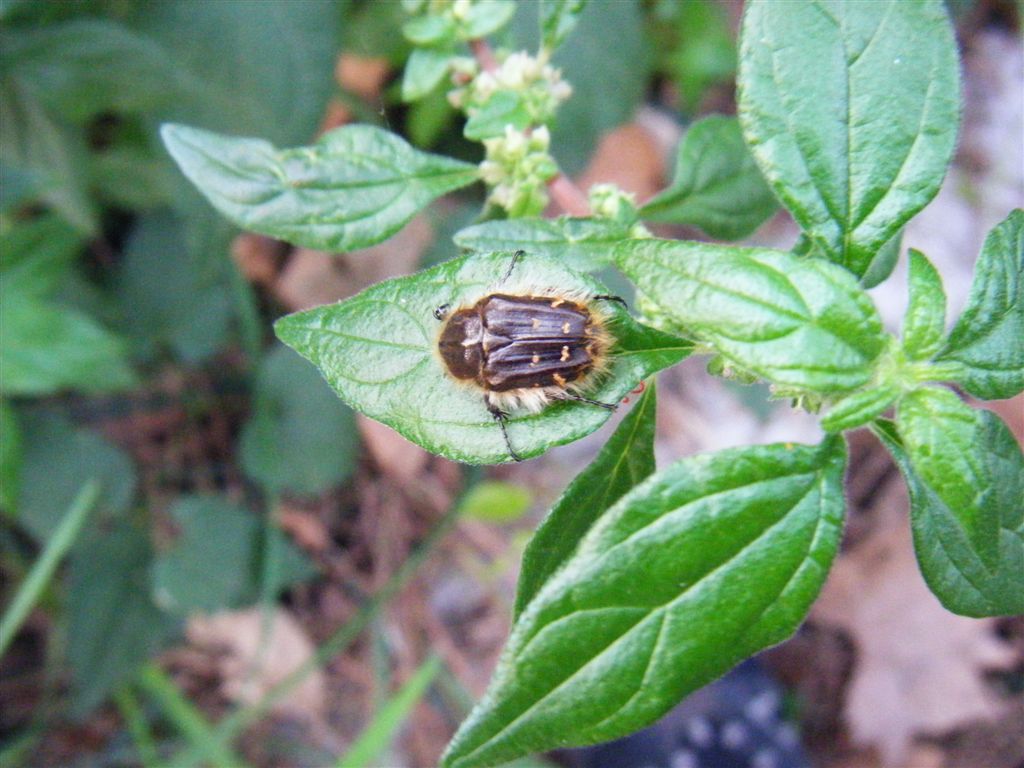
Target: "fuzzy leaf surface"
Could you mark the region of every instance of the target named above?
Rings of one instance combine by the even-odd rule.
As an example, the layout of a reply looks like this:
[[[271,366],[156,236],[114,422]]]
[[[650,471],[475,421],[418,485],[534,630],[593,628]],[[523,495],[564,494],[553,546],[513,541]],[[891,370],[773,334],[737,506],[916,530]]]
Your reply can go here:
[[[456,381],[447,372],[436,348],[442,325],[432,314],[443,303],[454,309],[471,305],[489,293],[529,294],[539,291],[606,293],[600,284],[545,258],[530,255],[523,259],[506,282],[499,282],[508,267],[511,253],[465,255],[411,276],[384,281],[343,302],[293,314],[278,321],[274,327],[280,339],[317,365],[339,396],[353,408],[391,427],[414,443],[450,459],[474,464],[510,461],[500,430],[484,404],[482,391]],[[619,305],[609,302],[600,305],[616,342],[611,351],[609,371],[587,395],[608,404],[620,401],[641,379],[686,357],[693,347],[690,343],[636,323]],[[591,433],[608,419],[609,411],[575,401],[551,404],[538,413],[512,412],[507,431],[515,451],[524,458],[538,455],[551,446],[567,443]]]
[[[965,369],[956,379],[969,393],[984,399],[1008,398],[1024,390],[1024,210],[1016,209],[987,235],[977,263],[967,305],[951,331],[937,359],[961,362]]]
[[[656,401],[655,388],[652,381],[595,459],[570,483],[538,528],[524,552],[513,615],[518,616],[546,582],[570,556],[586,533],[610,506],[655,470],[654,446]]]
[[[435,198],[476,181],[477,171],[474,165],[417,151],[393,133],[367,125],[347,126],[330,131],[311,147],[278,150],[264,140],[223,136],[183,125],[167,124],[161,130],[165,144],[183,172],[222,214],[240,227],[306,247],[335,252],[363,248],[388,238]]]
[[[991,566],[983,562],[953,509],[914,467],[892,422],[878,422],[873,429],[888,448],[908,485],[911,507],[911,525],[916,554],[924,578],[930,589],[947,609],[957,614],[975,617],[1024,614],[1024,506],[1019,502],[1024,496],[1024,457],[1013,435],[1004,423],[989,411],[980,410],[976,413],[980,438],[985,449],[982,457],[993,479],[994,491],[999,497],[998,560]]]
[[[640,210],[641,217],[647,220],[691,225],[718,239],[737,240],[751,233],[777,210],[778,203],[766,183],[744,142],[738,122],[735,118],[713,115],[698,121],[689,128],[679,145],[672,184],[646,203]]]
[[[941,0],[862,2],[843,3],[815,0],[796,4],[757,0],[746,5],[741,31],[738,106],[746,140],[769,184],[806,233],[823,247],[829,259],[863,277],[876,252],[933,198],[939,187],[955,147],[960,107],[959,63],[953,29]]]
[[[594,271],[604,266],[612,259],[614,246],[630,236],[630,228],[622,222],[606,219],[561,217],[554,219],[524,218],[488,221],[465,228],[455,234],[454,242],[462,248],[482,252],[504,250],[522,250],[554,259],[577,271]]]
[[[648,239],[624,242],[616,248],[616,264],[659,309],[695,337],[714,346],[715,350],[736,367],[787,387],[824,393],[842,392],[865,385],[871,376],[871,365],[885,345],[881,322],[873,303],[847,271],[825,261],[762,248],[740,248],[691,242]]]
[[[903,397],[897,410],[896,427],[913,469],[950,509],[980,560],[991,568],[999,558],[1002,490],[996,486],[986,454],[988,447],[984,440],[984,428],[977,412],[965,404],[951,390],[931,386],[918,389]],[[1021,497],[1017,496],[1016,504],[1020,506]]]
[[[487,693],[460,728],[441,761],[446,768],[490,766],[533,752],[612,739],[650,724],[690,692],[716,678],[746,656],[788,637],[800,624],[825,579],[838,545],[844,506],[841,484],[846,461],[843,440],[829,437],[821,446],[772,445],[729,450],[685,459],[650,477],[622,498],[590,530],[573,555],[533,599],[518,618]]]
[[[939,272],[921,252],[912,249],[909,254],[909,301],[903,323],[903,349],[911,359],[919,360],[928,359],[938,351],[942,344],[945,328],[946,297]]]

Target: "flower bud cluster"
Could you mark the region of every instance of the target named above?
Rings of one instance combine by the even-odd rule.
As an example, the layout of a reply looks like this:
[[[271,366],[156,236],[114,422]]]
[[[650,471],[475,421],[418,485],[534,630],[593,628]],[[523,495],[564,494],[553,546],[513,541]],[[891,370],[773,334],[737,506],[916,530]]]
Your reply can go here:
[[[486,157],[480,166],[481,179],[491,188],[487,203],[504,208],[511,217],[534,216],[540,214],[548,203],[546,183],[558,174],[558,168],[549,153],[550,135],[546,126],[541,126],[531,131],[521,131],[506,125],[504,135],[484,140]]]
[[[542,124],[550,122],[560,104],[569,98],[572,91],[571,86],[561,78],[561,71],[547,63],[542,57],[535,57],[524,51],[510,53],[495,70],[479,72],[467,85],[450,92],[448,98],[454,107],[465,110],[470,117],[490,101],[495,94],[501,91],[514,93],[518,95],[532,124]]]
[[[595,217],[630,223],[637,222],[638,215],[634,194],[623,190],[613,184],[602,183],[591,186],[588,193],[590,209]]]

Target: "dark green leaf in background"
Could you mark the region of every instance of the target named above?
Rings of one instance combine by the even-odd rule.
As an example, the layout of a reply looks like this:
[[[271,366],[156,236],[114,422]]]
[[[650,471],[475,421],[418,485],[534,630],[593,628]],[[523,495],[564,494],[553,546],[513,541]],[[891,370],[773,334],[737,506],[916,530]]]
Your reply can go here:
[[[691,113],[697,111],[708,88],[719,83],[731,86],[736,70],[736,47],[729,13],[725,6],[715,0],[686,0],[686,2],[666,4],[664,21],[656,9],[653,15],[655,25],[669,24],[675,29],[665,30],[676,37],[671,46],[665,46],[666,60],[663,64],[679,92],[684,111]],[[662,37],[666,32],[655,29],[654,34]]]
[[[823,247],[828,257],[862,277],[876,252],[932,199],[939,188],[955,146],[960,107],[957,44],[942,0],[832,3],[820,0],[798,3],[753,0],[746,5],[741,35],[738,104],[745,137],[770,184],[805,232]]]
[[[58,289],[79,252],[83,242],[81,233],[56,215],[44,215],[13,224],[0,235],[0,294],[40,297],[50,296]]]
[[[279,151],[264,140],[227,137],[180,125],[164,125],[162,132],[166,145],[184,173],[223,215],[239,226],[296,244],[328,251],[344,251],[368,246],[390,237],[434,198],[476,181],[477,169],[473,165],[415,150],[396,135],[372,126],[351,125],[328,132],[313,146]]]
[[[587,0],[539,0],[539,17],[542,46],[549,51],[555,51],[573,31],[578,22],[579,15],[587,4]]]
[[[23,437],[17,414],[9,401],[0,399],[0,508],[9,515],[16,513],[20,484],[23,459]]]
[[[911,504],[911,524],[916,552],[922,573],[929,587],[947,609],[958,614],[975,617],[1024,614],[1024,504],[1024,457],[1012,433],[993,413],[981,410],[976,412],[980,459],[987,465],[1000,515],[998,560],[991,566],[983,562],[963,527],[956,510],[915,470],[891,422],[878,422],[874,430],[890,450],[908,485]]]
[[[153,554],[146,532],[122,523],[106,533],[95,532],[74,549],[71,559],[68,588],[68,657],[73,677],[71,714],[80,718],[100,704],[113,689],[133,676],[139,666],[152,657],[177,630],[179,621],[159,611],[151,600],[148,569]]]
[[[455,234],[453,242],[461,248],[480,252],[524,250],[529,253],[542,255],[557,261],[576,271],[595,271],[612,261],[614,245],[630,236],[630,228],[621,222],[608,219],[561,217],[553,219],[541,219],[525,218],[488,221],[465,228]]]
[[[527,256],[505,283],[498,283],[510,263],[511,253],[465,255],[411,276],[385,281],[346,301],[291,315],[278,321],[275,328],[280,339],[316,364],[340,397],[357,410],[393,428],[408,439],[447,458],[470,463],[494,463],[510,460],[501,431],[484,405],[481,391],[457,382],[446,371],[435,347],[441,327],[432,312],[443,303],[457,309],[497,290],[513,294],[544,289],[597,294],[606,293],[599,284],[543,257]],[[686,357],[692,345],[638,324],[615,303],[601,304],[617,343],[612,349],[610,371],[587,396],[609,403],[618,402],[643,378]],[[570,442],[594,431],[609,418],[608,410],[581,403],[556,403],[535,414],[513,413],[507,429],[515,452],[524,457],[534,457],[554,445]]]
[[[100,483],[100,495],[91,518],[93,523],[98,524],[122,515],[132,502],[136,485],[135,471],[131,458],[120,449],[93,431],[76,427],[65,419],[56,415],[18,413],[23,435],[23,451],[20,490],[17,506],[17,517],[21,525],[40,543],[49,539],[59,524],[62,516],[88,481],[95,479]]]
[[[0,160],[0,212],[6,212],[37,198],[41,192],[42,184],[38,173],[14,166],[5,160]]]
[[[533,498],[529,489],[524,486],[507,482],[494,480],[479,482],[467,492],[460,503],[461,515],[492,523],[500,524],[513,522],[521,518],[529,509]]]
[[[205,260],[197,262],[188,246],[185,229],[177,217],[165,209],[139,216],[126,245],[123,260],[118,269],[118,293],[126,331],[148,352],[152,347],[168,346],[183,361],[193,363],[206,359],[221,347],[228,335],[231,315],[230,298],[223,286],[223,269],[205,270]]]
[[[532,752],[611,739],[650,724],[690,692],[717,677],[746,656],[787,638],[799,625],[819,591],[838,547],[843,514],[842,481],[846,458],[843,441],[833,437],[820,446],[775,445],[736,449],[684,459],[641,483],[604,514],[557,573],[529,603],[517,620],[488,692],[459,729],[441,763],[447,768],[490,766]]]
[[[713,237],[728,240],[737,240],[751,233],[777,210],[778,204],[764,180],[743,140],[736,118],[714,115],[702,119],[690,126],[679,145],[672,184],[646,203],[640,210],[641,219],[694,226]]]
[[[594,460],[568,486],[539,527],[525,550],[517,590],[514,615],[518,616],[548,580],[572,554],[585,534],[616,501],[655,470],[654,446],[656,402],[654,382],[651,382]]]
[[[516,0],[477,0],[470,5],[469,10],[463,22],[461,33],[463,38],[469,40],[483,38],[493,34],[510,21],[515,13],[517,4]]]
[[[406,63],[403,75],[402,88],[402,100],[408,102],[413,102],[426,96],[436,88],[447,74],[451,60],[455,55],[455,48],[447,46],[418,47],[413,50]]]
[[[909,253],[909,300],[903,323],[903,348],[908,357],[915,360],[928,360],[941,348],[945,330],[946,298],[940,274],[921,252],[911,249]]]
[[[965,404],[951,390],[930,386],[913,391],[903,397],[897,410],[896,423],[897,430],[914,472],[931,488],[955,516],[978,558],[988,567],[993,568],[1000,556],[1000,531],[1002,491],[996,487],[996,480],[986,459],[989,448],[983,438],[986,430],[977,412]],[[1019,506],[1022,498],[1018,496],[1014,504]]]
[[[674,321],[705,342],[740,370],[756,374],[782,386],[823,393],[842,392],[860,387],[870,380],[873,362],[885,346],[881,322],[873,303],[847,271],[823,261],[767,249],[746,249],[691,242],[648,239],[623,242],[616,249],[617,264],[645,296]]]
[[[966,306],[950,333],[937,359],[962,363],[965,369],[956,379],[969,393],[984,399],[1010,398],[1024,389],[1024,210],[1016,209],[987,235],[975,268],[975,274]]]
[[[344,482],[354,470],[359,452],[359,441],[353,414],[337,397],[314,366],[290,349],[280,345],[262,359],[256,378],[253,412],[241,435],[240,444],[242,466],[246,474],[272,493],[316,494]]]

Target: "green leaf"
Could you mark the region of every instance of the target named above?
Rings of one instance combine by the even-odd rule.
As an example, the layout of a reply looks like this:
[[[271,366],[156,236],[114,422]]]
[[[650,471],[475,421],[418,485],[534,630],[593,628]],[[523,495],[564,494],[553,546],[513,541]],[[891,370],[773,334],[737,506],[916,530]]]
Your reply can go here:
[[[512,483],[499,481],[484,481],[473,486],[465,495],[460,504],[462,516],[497,524],[509,523],[520,519],[529,510],[533,496],[526,487]]]
[[[275,329],[280,339],[317,365],[340,397],[357,410],[393,428],[409,440],[450,459],[476,464],[510,461],[500,428],[484,405],[482,391],[459,383],[448,374],[435,348],[441,325],[432,314],[439,305],[465,306],[494,291],[513,294],[534,292],[540,286],[560,292],[607,293],[599,284],[542,257],[527,256],[504,283],[498,280],[508,267],[511,253],[465,255],[411,276],[385,281],[344,302],[290,315],[276,322]],[[692,350],[689,343],[640,325],[614,302],[600,304],[616,342],[611,351],[609,372],[588,396],[606,403],[616,403],[643,378],[684,358]],[[609,418],[609,411],[582,403],[560,401],[535,414],[513,413],[507,429],[514,450],[522,457],[534,457],[554,445],[568,443],[594,431]]]
[[[617,0],[616,2],[588,3],[578,15],[576,28],[553,55],[553,64],[562,71],[563,79],[572,86],[572,96],[559,109],[556,122],[552,127],[551,152],[566,173],[574,175],[582,171],[605,133],[629,121],[644,96],[651,60],[644,32],[641,4],[636,0]],[[514,23],[514,49],[536,50],[540,42],[538,16],[540,3],[521,2]]]
[[[516,2],[512,0],[477,0],[470,5],[462,32],[463,38],[469,40],[483,38],[496,32],[508,23],[514,15],[516,10]]]
[[[372,768],[379,763],[380,756],[386,749],[409,716],[417,702],[424,696],[442,666],[438,657],[433,656],[423,663],[395,695],[391,697],[381,706],[371,722],[361,732],[337,764],[337,768]]]
[[[863,277],[874,256],[937,192],[955,148],[960,106],[959,66],[953,29],[941,0],[836,3],[817,0],[795,4],[757,0],[746,5],[741,32],[738,106],[745,137],[766,179],[806,233],[823,247],[829,259]]]
[[[406,62],[402,84],[402,100],[406,102],[416,101],[431,93],[441,82],[448,72],[452,59],[455,54],[454,49],[447,46],[440,47],[419,47],[414,49]]]
[[[608,219],[562,217],[554,219],[525,218],[488,221],[465,228],[455,234],[454,241],[460,248],[483,252],[504,250],[511,251],[521,250],[551,258],[576,271],[594,271],[607,265],[612,259],[614,246],[630,236],[630,228],[621,222]]]
[[[897,410],[896,426],[914,471],[929,485],[953,513],[981,561],[989,567],[993,567],[999,557],[1000,500],[1002,492],[994,486],[994,480],[985,459],[986,444],[983,440],[983,426],[977,412],[965,404],[952,392],[946,389],[929,386],[911,392],[902,399]]]
[[[197,363],[216,353],[228,338],[231,316],[230,297],[225,288],[222,269],[210,270],[190,255],[185,230],[178,218],[165,209],[140,216],[130,234],[117,275],[118,293],[126,330],[143,347],[168,346],[183,361]]]
[[[892,385],[884,385],[851,394],[835,403],[821,421],[822,428],[829,433],[837,433],[867,424],[883,413],[896,402],[901,393],[899,387]]]
[[[40,195],[43,186],[39,174],[36,172],[17,167],[5,161],[0,161],[0,212],[6,212],[25,204],[35,199]]]
[[[962,363],[965,369],[956,379],[968,392],[982,399],[1008,398],[1024,390],[1024,258],[1024,211],[1016,209],[987,235],[977,263],[967,305],[951,331],[937,359]]]
[[[477,171],[474,165],[417,151],[391,132],[365,125],[347,126],[328,132],[313,146],[279,151],[263,140],[226,137],[181,125],[166,125],[161,129],[165,144],[185,174],[223,215],[239,226],[306,247],[330,251],[344,251],[366,247],[389,237],[436,197],[476,181]]]
[[[81,234],[57,215],[44,215],[25,221],[18,221],[0,236],[0,291],[7,295],[30,296],[40,298],[52,295],[59,287],[83,244]]]
[[[902,244],[903,230],[899,230],[886,244],[881,247],[864,271],[860,281],[861,286],[867,289],[877,286],[890,276],[898,262]]]
[[[9,515],[16,511],[19,492],[23,457],[23,438],[17,414],[9,401],[0,399],[0,509]]]
[[[716,239],[737,240],[751,233],[777,210],[778,204],[764,180],[743,140],[738,122],[735,118],[713,115],[699,120],[688,129],[678,148],[675,173],[672,184],[646,203],[640,210],[641,217],[647,220],[695,226]]]
[[[65,419],[53,415],[20,413],[23,443],[20,491],[18,495],[17,514],[20,524],[40,543],[50,539],[60,523],[62,512],[70,507],[82,487],[92,479],[99,481],[101,491],[93,517],[94,524],[101,525],[119,517],[127,510],[134,497],[136,485],[135,471],[131,458],[120,449],[93,431],[76,427]]]
[[[588,0],[540,0],[539,16],[542,46],[548,51],[555,51],[569,35],[577,25],[579,15],[586,5]]]
[[[160,612],[150,599],[148,569],[152,553],[148,537],[142,530],[123,524],[104,534],[97,531],[73,550],[70,567],[68,598],[68,658],[73,674],[71,713],[80,718],[100,704],[113,689],[133,676],[138,668],[161,648],[177,631],[178,621]]]
[[[176,501],[169,512],[179,535],[171,547],[157,556],[152,566],[153,601],[164,610],[177,615],[185,615],[193,611],[214,611],[238,606],[251,589],[253,580],[255,549],[259,528],[259,519],[248,511],[216,496],[183,496]]]
[[[406,39],[418,46],[429,46],[441,43],[449,43],[453,41],[455,33],[455,25],[451,16],[444,14],[429,13],[409,20],[402,27],[402,32]]]
[[[891,422],[877,422],[874,431],[890,450],[908,485],[911,505],[911,525],[916,553],[922,573],[929,587],[947,609],[957,614],[975,617],[1024,614],[1024,506],[1019,502],[1024,496],[1024,457],[1010,430],[991,411],[977,411],[979,436],[983,447],[982,458],[992,479],[999,509],[999,558],[992,568],[984,563],[953,510],[913,466]]]
[[[902,346],[905,353],[911,360],[928,360],[941,348],[945,329],[946,298],[940,275],[924,254],[912,248],[909,253],[909,303],[904,317]]]
[[[263,358],[256,376],[253,414],[243,429],[240,441],[241,461],[244,472],[271,493],[315,494],[343,483],[354,471],[359,451],[359,442],[353,414],[336,396],[314,367],[289,349],[279,346]]]
[[[180,97],[177,71],[173,61],[159,45],[110,19],[88,19],[82,18],[5,36],[5,59],[18,78],[53,113],[79,124],[105,112],[144,113]]]
[[[839,544],[843,512],[842,479],[846,461],[843,440],[831,437],[821,446],[772,445],[730,450],[682,460],[637,486],[602,516],[573,554],[519,615],[487,693],[459,729],[441,762],[447,768],[488,766],[535,751],[608,740],[649,725],[689,693],[717,677],[744,658],[791,635],[799,625],[821,587]]]
[[[188,122],[222,133],[264,136],[268,141],[286,146],[307,142],[318,130],[327,102],[336,86],[333,74],[338,53],[342,3],[287,0],[232,0],[228,2],[181,3],[176,0],[151,0],[132,7],[131,27],[161,45],[176,64],[183,94],[153,116],[165,122]],[[396,28],[393,36],[402,40]]]
[[[30,89],[13,77],[0,78],[0,153],[5,163],[14,166],[31,175],[41,198],[84,234],[94,235],[98,231],[97,210],[87,194],[84,170],[86,149],[82,136],[56,121],[43,107]]]
[[[737,53],[729,11],[715,0],[689,0],[681,3],[658,6],[648,23],[652,28],[651,33],[660,38],[670,37],[657,47],[666,53],[665,63],[671,80],[678,90],[684,111],[691,113],[697,111],[708,89],[718,83],[731,85],[735,75]]]
[[[2,391],[9,395],[43,395],[69,388],[90,392],[98,392],[126,387],[134,384],[135,378],[124,358],[124,349],[121,340],[75,309],[2,290],[0,294],[0,325],[4,330],[0,337],[0,368],[3,372]]]
[[[649,239],[623,242],[616,250],[617,265],[660,310],[739,368],[785,387],[821,393],[841,392],[858,388],[870,381],[873,362],[885,346],[882,325],[874,305],[848,272],[824,261],[767,249],[748,249],[690,242]]]
[[[464,135],[470,139],[479,141],[504,134],[507,125],[523,131],[533,120],[520,93],[509,91],[498,91],[482,106],[474,109],[464,127]]]
[[[616,501],[655,471],[654,445],[656,404],[655,389],[652,381],[637,403],[623,420],[595,459],[568,486],[539,527],[525,550],[515,603],[514,616],[518,617],[544,585],[571,556],[584,536]]]

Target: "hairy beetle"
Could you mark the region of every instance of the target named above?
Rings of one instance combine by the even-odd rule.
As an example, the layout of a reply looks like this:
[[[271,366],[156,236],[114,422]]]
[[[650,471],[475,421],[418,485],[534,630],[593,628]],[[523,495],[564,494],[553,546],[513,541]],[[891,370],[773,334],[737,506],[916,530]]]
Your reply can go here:
[[[516,461],[522,460],[511,447],[506,427],[509,411],[520,408],[536,413],[554,400],[573,400],[612,410],[616,405],[593,400],[581,394],[606,367],[613,338],[607,326],[606,316],[592,302],[599,300],[623,301],[618,297],[542,290],[521,294],[497,292],[486,294],[470,306],[453,309],[448,305],[439,306],[434,312],[436,319],[445,321],[438,338],[438,352],[449,374],[457,380],[481,390],[488,409],[500,426],[510,455]],[[501,283],[505,282],[524,253],[517,251]]]

